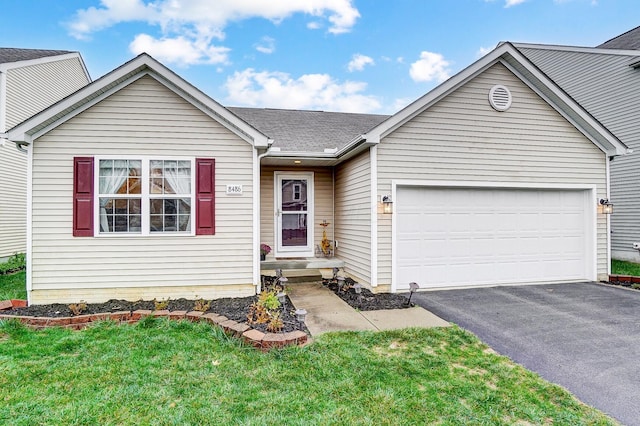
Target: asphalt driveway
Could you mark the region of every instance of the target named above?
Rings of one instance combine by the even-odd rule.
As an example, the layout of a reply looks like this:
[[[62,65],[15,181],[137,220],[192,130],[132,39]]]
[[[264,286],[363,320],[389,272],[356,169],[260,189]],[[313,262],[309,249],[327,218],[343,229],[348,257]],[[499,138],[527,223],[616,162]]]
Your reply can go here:
[[[593,283],[566,284],[501,287],[414,293],[413,301],[444,319],[472,332],[495,350],[547,379],[568,389],[582,401],[599,409],[627,425],[640,425],[640,296],[640,292]]]

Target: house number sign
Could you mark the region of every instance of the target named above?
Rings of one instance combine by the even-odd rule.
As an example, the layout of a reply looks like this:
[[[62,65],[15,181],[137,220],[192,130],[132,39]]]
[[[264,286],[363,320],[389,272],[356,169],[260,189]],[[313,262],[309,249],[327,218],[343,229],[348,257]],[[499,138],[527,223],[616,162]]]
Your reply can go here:
[[[243,189],[242,185],[233,184],[229,184],[227,185],[226,186],[226,194],[229,195],[240,195],[243,193]]]

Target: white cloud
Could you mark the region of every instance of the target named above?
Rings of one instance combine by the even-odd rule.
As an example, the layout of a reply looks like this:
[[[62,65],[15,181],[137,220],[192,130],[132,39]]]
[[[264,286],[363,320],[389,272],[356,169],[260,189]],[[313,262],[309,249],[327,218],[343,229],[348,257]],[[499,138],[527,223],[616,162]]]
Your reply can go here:
[[[100,6],[77,10],[75,16],[67,25],[70,34],[79,39],[88,39],[92,33],[126,22],[141,22],[161,28],[161,35],[157,37],[147,34],[139,34],[131,44],[132,49],[151,45],[155,50],[155,56],[173,58],[180,66],[203,62],[220,63],[220,49],[229,49],[212,45],[213,39],[224,40],[224,30],[229,23],[254,18],[262,18],[277,23],[295,14],[301,14],[313,17],[314,21],[308,24],[309,28],[319,28],[322,21],[329,21],[328,33],[339,34],[350,31],[360,16],[359,11],[352,4],[353,0],[218,0],[214,2],[208,0],[100,0]],[[186,50],[185,54],[177,54],[174,49],[177,44]]]
[[[505,6],[503,7],[507,8],[521,4],[525,2],[527,0],[505,0]]]
[[[142,21],[152,25],[160,25],[164,31],[179,31],[187,26],[196,29],[211,28],[224,29],[229,22],[239,21],[251,18],[261,18],[279,22],[294,14],[299,13],[326,19],[332,24],[328,31],[335,34],[347,32],[351,29],[360,15],[358,11],[352,4],[352,0],[233,0],[217,0],[213,3],[209,0],[159,0],[155,1],[139,0],[100,0],[101,6],[78,10],[74,19],[68,24],[71,35],[81,38],[95,32],[122,22]]]
[[[224,86],[228,93],[225,103],[230,104],[258,107],[265,106],[288,109],[317,109],[346,112],[372,112],[380,109],[381,105],[378,98],[361,93],[366,89],[366,83],[348,81],[340,83],[327,74],[307,74],[294,79],[288,73],[263,71],[258,72],[250,68],[235,73],[228,78]]]
[[[275,40],[270,37],[266,36],[261,39],[260,43],[256,45],[256,50],[257,50],[262,53],[266,54],[270,54],[274,52],[275,50]]]
[[[493,50],[493,48],[491,47],[483,47],[481,46],[476,53],[476,57],[478,57],[479,58],[484,56]]]
[[[415,100],[411,98],[398,98],[394,100],[393,107],[394,108],[393,113],[394,113],[403,109],[411,103],[411,102]]]
[[[420,55],[420,59],[410,65],[410,75],[413,80],[417,82],[427,82],[435,80],[439,83],[444,81],[450,77],[448,66],[450,65],[441,54],[426,51],[422,51]]]
[[[347,66],[349,72],[358,71],[362,71],[366,65],[374,65],[375,63],[371,57],[364,55],[358,53],[353,55],[351,60]]]
[[[317,21],[312,21],[307,24],[307,28],[312,30],[316,30],[322,28],[322,23],[321,23]]]
[[[185,65],[190,64],[223,64],[228,62],[228,53],[230,49],[223,47],[210,45],[210,40],[190,40],[181,36],[174,38],[168,38],[156,39],[146,34],[141,34],[136,36],[129,46],[130,50],[135,54],[139,54],[145,52],[162,62],[169,63],[173,63]]]

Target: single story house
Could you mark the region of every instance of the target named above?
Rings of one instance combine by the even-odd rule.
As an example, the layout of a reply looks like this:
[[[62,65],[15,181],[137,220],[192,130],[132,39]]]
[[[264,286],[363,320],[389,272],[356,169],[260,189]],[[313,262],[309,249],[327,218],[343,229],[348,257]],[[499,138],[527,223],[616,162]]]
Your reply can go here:
[[[640,26],[604,43],[596,48],[527,44],[515,44],[516,48],[622,142],[633,150],[633,154],[617,158],[610,162],[610,200],[614,205],[614,212],[611,216],[611,254],[613,258],[640,262],[640,172],[640,97]]]
[[[56,50],[9,48],[0,48],[0,135],[5,131],[84,86],[90,82],[90,78],[80,54],[76,52]],[[27,169],[27,158],[26,151],[4,139],[0,139],[0,193],[2,197],[0,204],[0,263],[16,253],[25,253],[27,236],[26,227],[27,198],[26,193]]]
[[[505,43],[399,112],[389,116],[224,107],[144,53],[8,131],[8,139],[27,146],[30,175],[28,181],[28,292],[31,303],[98,301],[114,298],[218,297],[252,295],[260,290],[260,243],[272,246],[267,263],[315,256],[324,230],[347,274],[375,291],[405,291],[413,280],[424,289],[507,284],[595,280],[606,277],[609,271],[609,221],[598,200],[608,198],[609,160],[627,152],[627,147],[510,44]]]

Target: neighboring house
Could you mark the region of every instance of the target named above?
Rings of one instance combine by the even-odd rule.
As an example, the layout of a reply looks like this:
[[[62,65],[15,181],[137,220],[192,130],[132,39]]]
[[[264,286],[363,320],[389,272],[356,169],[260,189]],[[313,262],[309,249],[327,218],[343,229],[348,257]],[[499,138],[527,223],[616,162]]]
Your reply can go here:
[[[91,81],[79,53],[70,51],[8,48],[0,48],[0,137],[5,131],[84,86]],[[0,193],[2,197],[0,204],[0,262],[18,252],[24,253],[26,249],[27,154],[12,143],[0,138],[0,168]]]
[[[597,48],[524,44],[515,44],[516,48],[622,142],[635,152],[631,155],[617,158],[610,162],[610,198],[615,210],[611,216],[611,257],[640,262],[640,148],[640,51],[632,49],[640,48],[640,26],[605,43]]]
[[[604,279],[609,271],[607,217],[598,211],[598,199],[607,197],[608,159],[626,153],[627,148],[511,45],[504,44],[393,116],[222,107],[145,53],[10,130],[7,138],[27,146],[31,164],[27,290],[31,303],[101,301],[111,298],[215,297],[252,295],[260,290],[260,242],[274,247],[264,266],[314,256],[324,225],[346,273],[376,291],[404,291],[412,280],[428,288]],[[391,213],[384,213],[383,199],[393,201]]]

